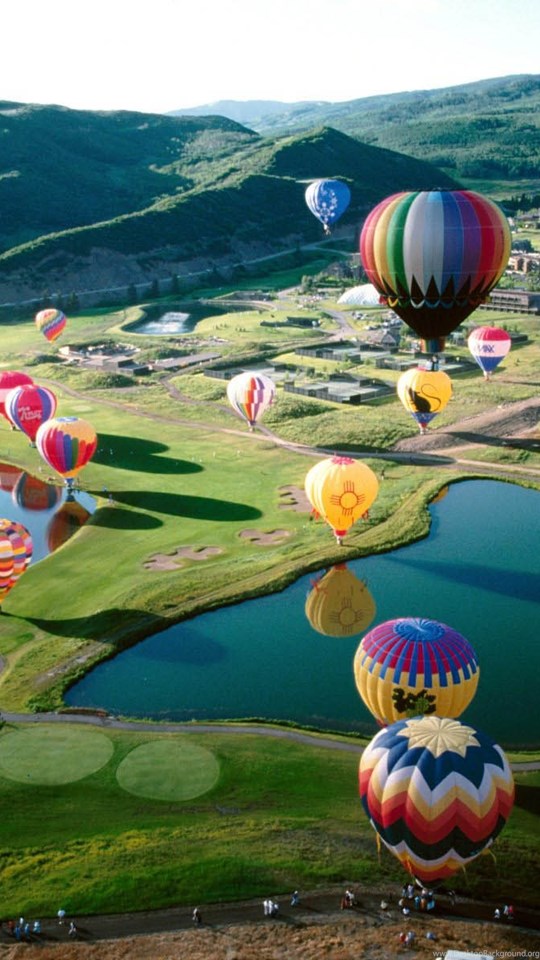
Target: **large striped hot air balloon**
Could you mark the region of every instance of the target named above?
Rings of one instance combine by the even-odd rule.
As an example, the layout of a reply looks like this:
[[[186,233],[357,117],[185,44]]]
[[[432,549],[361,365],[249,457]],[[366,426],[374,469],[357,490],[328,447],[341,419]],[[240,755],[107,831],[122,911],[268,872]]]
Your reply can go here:
[[[479,669],[476,654],[469,642],[459,633],[445,624],[427,618],[407,617],[387,621],[376,626],[364,636],[355,655],[353,667],[356,685],[361,698],[378,722],[385,725],[415,714],[436,714],[442,717],[457,717],[464,711],[475,695],[479,678]]]
[[[20,523],[6,519],[0,519],[0,604],[26,570],[31,561],[33,549],[32,539],[27,529]]]
[[[267,376],[261,373],[244,372],[233,377],[227,385],[227,396],[231,405],[248,423],[251,430],[275,399],[276,391],[274,382]]]
[[[17,428],[28,436],[32,444],[34,444],[37,432],[42,423],[54,416],[57,404],[56,396],[49,388],[35,384],[28,384],[23,386],[17,386],[8,393],[5,400],[5,411],[7,419]]]
[[[468,338],[468,348],[474,359],[481,369],[486,379],[490,379],[491,374],[499,364],[507,355],[511,347],[511,337],[505,330],[496,327],[482,326],[472,331]]]
[[[343,563],[333,567],[314,583],[306,601],[305,613],[312,627],[319,633],[334,637],[351,637],[364,631],[374,619],[376,610],[375,602],[365,583],[361,580]]]
[[[345,456],[335,456],[321,461],[311,468],[305,478],[305,491],[316,515],[322,517],[332,528],[340,545],[346,533],[354,523],[365,515],[376,498],[378,491],[378,479],[374,472],[364,463]]]
[[[330,179],[320,179],[310,183],[305,192],[305,198],[307,206],[314,215],[323,225],[325,233],[329,234],[332,226],[342,215],[349,205],[351,196],[349,186],[340,180]]]
[[[505,270],[511,248],[510,228],[505,216],[495,203],[480,194],[466,190],[433,190],[393,194],[377,205],[367,217],[361,234],[360,249],[362,262],[369,280],[393,309],[422,339],[434,342],[427,348],[435,352],[443,348],[444,338],[485,301]]]
[[[10,391],[19,386],[33,384],[32,378],[28,375],[22,372],[9,370],[0,372],[0,413],[8,420],[5,407],[5,402]]]
[[[50,342],[55,341],[62,333],[66,325],[66,318],[64,314],[61,310],[54,308],[48,308],[38,312],[35,318],[36,327],[45,337]]]
[[[418,881],[428,887],[434,886],[469,863],[491,845],[506,823],[513,805],[514,785],[510,768],[503,750],[483,733],[455,719],[423,716],[397,722],[379,732],[365,749],[360,760],[359,781],[362,805],[374,828],[386,846]]]
[[[397,394],[404,407],[416,421],[422,434],[426,432],[428,425],[446,406],[452,395],[452,383],[447,374],[442,371],[432,371],[419,367],[409,369],[400,375],[397,384]]]
[[[92,458],[97,448],[97,436],[93,426],[84,419],[74,417],[52,418],[39,427],[36,437],[36,445],[40,454],[49,465],[53,469],[63,477],[68,487],[72,487],[74,479],[80,471]]]

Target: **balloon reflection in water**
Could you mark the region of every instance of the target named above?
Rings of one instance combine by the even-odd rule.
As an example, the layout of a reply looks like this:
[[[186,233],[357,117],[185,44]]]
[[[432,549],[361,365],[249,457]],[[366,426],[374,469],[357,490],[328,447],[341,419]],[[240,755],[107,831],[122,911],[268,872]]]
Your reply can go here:
[[[312,627],[319,633],[334,637],[349,637],[359,633],[366,629],[374,619],[376,611],[375,602],[365,583],[361,580],[343,563],[333,567],[325,574],[315,581],[306,601],[305,610],[306,616]]]
[[[23,472],[20,468],[10,464],[0,463],[0,489],[7,492],[12,492],[18,480]]]
[[[0,604],[26,570],[31,561],[33,550],[32,539],[27,529],[20,523],[6,519],[0,519]]]
[[[20,476],[12,492],[12,498],[15,504],[26,510],[33,511],[51,510],[59,503],[62,497],[62,491],[60,487],[46,482],[24,471]]]
[[[83,527],[91,515],[89,511],[74,499],[66,501],[52,517],[47,530],[47,543],[49,551],[53,552],[65,543],[76,533]]]

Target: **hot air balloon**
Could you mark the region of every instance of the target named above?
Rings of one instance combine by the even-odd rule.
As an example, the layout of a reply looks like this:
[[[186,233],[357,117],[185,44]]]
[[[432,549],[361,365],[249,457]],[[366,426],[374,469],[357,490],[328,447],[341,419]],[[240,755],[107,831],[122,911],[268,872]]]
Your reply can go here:
[[[511,347],[511,337],[505,330],[495,327],[482,326],[475,329],[468,337],[468,347],[474,359],[482,370],[485,378],[489,380],[492,373],[498,365],[507,355]]]
[[[5,401],[10,391],[16,387],[26,385],[32,385],[33,381],[31,377],[24,373],[19,371],[5,371],[0,373],[0,413],[8,420],[5,408]]]
[[[20,523],[6,519],[0,519],[0,604],[4,599],[25,571],[31,561],[33,548],[31,537],[27,529]]]
[[[0,463],[0,489],[7,492],[12,492],[16,485],[23,471],[19,468],[10,464]]]
[[[51,510],[60,503],[62,492],[60,487],[50,484],[24,471],[19,478],[12,492],[12,499],[15,504],[26,510],[35,511]]]
[[[478,685],[479,669],[476,654],[469,642],[455,630],[443,623],[425,618],[407,617],[387,621],[376,626],[364,636],[355,655],[353,667],[356,685],[362,700],[379,723],[385,725],[415,714],[436,714],[442,717],[458,717],[466,708],[474,696]]]
[[[344,564],[337,564],[314,583],[306,601],[305,610],[306,616],[313,628],[319,633],[334,637],[351,637],[364,631],[374,619],[376,610],[375,602],[365,583],[361,580]]]
[[[276,390],[274,382],[267,376],[261,373],[254,373],[246,372],[237,375],[230,380],[227,386],[227,396],[231,405],[248,423],[251,430],[275,399]]]
[[[425,433],[428,425],[446,406],[452,394],[452,383],[448,375],[441,371],[429,370],[419,367],[409,369],[400,376],[397,383],[397,393],[404,407],[418,423],[420,433]]]
[[[513,805],[514,785],[508,762],[501,748],[483,733],[455,719],[423,716],[397,722],[379,732],[364,750],[360,763],[359,779],[361,803],[375,830],[386,846],[421,884],[431,888],[458,871],[491,845],[506,823]]]
[[[11,389],[5,399],[5,415],[12,424],[28,436],[33,446],[37,432],[42,423],[54,416],[57,404],[56,396],[49,388],[35,384],[29,384]]]
[[[430,341],[430,353],[442,349],[445,337],[485,301],[505,270],[511,248],[510,228],[505,216],[495,203],[479,194],[468,190],[434,190],[393,194],[377,205],[366,218],[360,241],[361,259],[368,278],[392,308],[423,340]]]
[[[378,491],[378,479],[374,472],[364,463],[345,456],[335,456],[319,462],[309,470],[305,478],[305,492],[316,514],[324,519],[332,528],[339,544],[348,530],[356,521],[365,515],[376,498]]]
[[[349,187],[342,181],[331,179],[320,179],[310,184],[305,191],[305,198],[308,208],[323,225],[325,233],[329,234],[331,226],[339,219],[348,207],[351,195]]]
[[[55,341],[62,333],[66,325],[66,318],[61,310],[54,308],[47,308],[37,313],[35,320],[37,328],[46,338],[50,342]]]
[[[63,504],[50,520],[47,530],[47,542],[49,550],[52,553],[70,539],[86,523],[90,516],[90,512],[77,501],[73,500],[66,500]]]
[[[39,427],[36,437],[36,445],[40,454],[49,465],[53,469],[64,478],[68,488],[72,487],[74,479],[80,471],[92,458],[97,448],[97,435],[92,425],[83,419],[71,417],[49,419]]]

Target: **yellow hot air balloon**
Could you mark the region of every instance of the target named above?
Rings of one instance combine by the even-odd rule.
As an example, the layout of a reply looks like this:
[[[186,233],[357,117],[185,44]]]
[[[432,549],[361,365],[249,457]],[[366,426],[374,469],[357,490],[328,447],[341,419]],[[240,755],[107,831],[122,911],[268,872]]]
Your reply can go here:
[[[343,563],[333,567],[323,576],[315,582],[307,598],[305,612],[312,627],[319,633],[334,637],[351,637],[367,629],[375,617],[376,609],[375,602],[365,583],[361,580]]]
[[[335,456],[321,461],[309,470],[305,479],[305,492],[316,514],[324,519],[332,528],[339,544],[352,525],[365,515],[376,498],[379,484],[376,474],[364,463],[345,456]]]
[[[446,406],[452,395],[452,383],[449,377],[443,371],[429,370],[420,367],[412,368],[401,375],[397,384],[397,393],[405,409],[411,414],[418,424],[421,434],[425,433],[428,425]]]

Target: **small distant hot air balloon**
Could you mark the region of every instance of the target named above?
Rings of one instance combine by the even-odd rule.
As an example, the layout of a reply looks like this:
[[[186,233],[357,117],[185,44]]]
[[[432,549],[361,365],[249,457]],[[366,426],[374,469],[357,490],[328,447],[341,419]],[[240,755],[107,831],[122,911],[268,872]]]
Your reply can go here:
[[[24,373],[19,371],[5,371],[0,373],[0,413],[9,421],[6,413],[5,404],[6,398],[10,391],[19,386],[28,385],[32,385],[33,381],[31,377]]]
[[[5,399],[5,415],[12,424],[28,436],[32,445],[34,445],[37,432],[42,423],[54,416],[57,404],[56,396],[49,388],[35,384],[29,384],[11,389]]]
[[[343,563],[333,567],[313,584],[305,605],[305,613],[312,627],[321,634],[334,637],[351,637],[364,631],[374,619],[376,610],[375,602],[365,583],[361,580]]]
[[[305,191],[305,198],[307,206],[314,215],[323,225],[326,234],[330,234],[330,229],[346,210],[350,202],[350,190],[346,183],[332,179],[320,179],[310,184]]]
[[[400,376],[397,383],[397,393],[404,407],[412,416],[418,424],[420,433],[425,433],[428,425],[446,406],[452,395],[452,383],[449,377],[443,371],[427,370],[423,368],[411,368]]]
[[[62,497],[62,492],[60,487],[48,483],[24,471],[19,478],[12,492],[12,499],[15,504],[25,510],[34,511],[52,510],[60,501]]]
[[[372,825],[385,845],[422,885],[433,887],[469,863],[490,847],[506,823],[513,805],[514,785],[510,767],[502,749],[483,733],[455,719],[423,716],[397,722],[379,732],[364,750],[360,761],[359,778],[361,803]]]
[[[37,328],[46,338],[50,342],[55,341],[62,333],[66,325],[66,318],[64,314],[61,310],[54,308],[47,308],[37,313],[35,320]]]
[[[362,700],[379,723],[385,725],[415,714],[436,714],[442,717],[458,717],[466,708],[474,696],[478,685],[479,669],[475,651],[464,637],[446,624],[425,618],[407,617],[387,621],[376,626],[364,636],[355,655],[353,667],[356,685]]]
[[[321,461],[311,468],[305,478],[305,492],[316,514],[324,519],[332,528],[340,545],[347,531],[358,519],[364,517],[378,494],[378,479],[374,472],[364,463],[345,456],[335,456]]]
[[[4,599],[25,571],[31,561],[33,549],[32,539],[27,529],[20,523],[6,519],[0,519],[0,605]]]
[[[90,512],[77,501],[73,500],[66,500],[63,504],[50,520],[47,530],[47,542],[49,550],[52,553],[66,542],[76,533],[81,529],[90,517]]]
[[[474,359],[483,372],[485,378],[489,380],[493,371],[507,355],[511,347],[511,337],[505,330],[495,327],[482,326],[475,329],[468,337],[468,348]]]
[[[445,337],[485,301],[505,270],[511,249],[511,234],[507,219],[496,204],[480,194],[466,190],[432,190],[399,193],[386,198],[373,209],[365,221],[360,240],[361,259],[368,278],[392,309],[424,340],[430,341],[430,352],[442,349]]]
[[[227,396],[231,405],[248,423],[252,429],[265,412],[271,405],[275,399],[276,389],[274,382],[267,376],[261,373],[244,372],[233,377],[227,385]]]
[[[49,419],[39,427],[36,437],[36,445],[40,454],[49,465],[53,469],[63,477],[68,487],[72,488],[74,479],[80,471],[92,458],[97,448],[97,436],[93,426],[84,419],[73,417]]]

